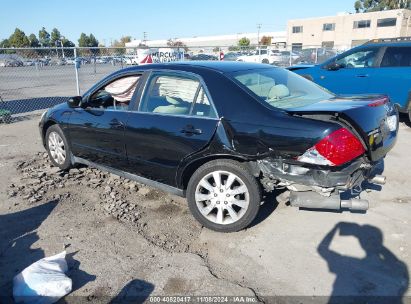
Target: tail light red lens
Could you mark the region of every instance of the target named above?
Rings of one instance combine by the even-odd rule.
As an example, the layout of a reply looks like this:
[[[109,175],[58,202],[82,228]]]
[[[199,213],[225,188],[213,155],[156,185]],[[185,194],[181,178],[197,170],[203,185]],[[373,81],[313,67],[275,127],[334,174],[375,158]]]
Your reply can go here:
[[[386,97],[382,97],[384,98],[377,99],[368,104],[369,107],[376,107],[381,106],[388,103],[389,99]]]
[[[348,130],[344,128],[335,131],[320,141],[313,147],[306,151],[303,155],[298,158],[299,161],[316,164],[323,165],[338,166],[346,163],[365,153],[365,149],[359,139]]]

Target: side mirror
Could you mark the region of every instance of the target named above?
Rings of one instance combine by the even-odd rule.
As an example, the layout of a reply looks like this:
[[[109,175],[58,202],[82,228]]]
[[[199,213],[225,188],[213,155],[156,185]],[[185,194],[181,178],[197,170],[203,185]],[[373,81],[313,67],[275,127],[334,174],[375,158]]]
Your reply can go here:
[[[76,97],[71,97],[67,102],[68,106],[71,108],[76,108],[80,107],[82,101],[82,97],[80,96],[74,96]]]
[[[332,71],[336,71],[340,69],[341,67],[342,69],[342,66],[336,62],[333,62],[329,64],[326,67],[326,69]]]

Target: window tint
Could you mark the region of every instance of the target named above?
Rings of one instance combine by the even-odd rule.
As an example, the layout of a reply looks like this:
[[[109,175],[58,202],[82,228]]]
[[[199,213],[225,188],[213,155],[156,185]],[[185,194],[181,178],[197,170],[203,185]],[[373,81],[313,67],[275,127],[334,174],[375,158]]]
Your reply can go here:
[[[175,115],[190,115],[191,112],[196,116],[212,117],[216,116],[207,96],[204,92],[199,81],[195,79],[181,76],[176,76],[162,75],[160,76],[154,76],[150,82],[148,91],[145,97],[142,110],[148,112]],[[193,104],[196,100],[198,104],[194,108]],[[193,113],[191,111],[193,107]]]
[[[381,63],[381,67],[411,67],[411,47],[389,47],[386,51],[383,58]]]
[[[354,21],[353,27],[354,29],[365,28],[369,28],[371,24],[371,20],[362,20],[358,21]]]
[[[378,19],[377,22],[377,27],[385,27],[396,26],[397,19],[395,18],[386,18],[382,19]]]
[[[96,108],[103,108],[113,110],[127,110],[132,97],[136,89],[138,82],[140,78],[140,75],[136,75],[134,76],[129,76],[120,78],[115,80],[96,91],[89,99],[88,102],[89,106]]]
[[[337,60],[336,63],[340,65],[340,67],[345,68],[361,68],[372,67],[374,64],[378,51],[377,47],[372,49],[364,49],[350,54]]]

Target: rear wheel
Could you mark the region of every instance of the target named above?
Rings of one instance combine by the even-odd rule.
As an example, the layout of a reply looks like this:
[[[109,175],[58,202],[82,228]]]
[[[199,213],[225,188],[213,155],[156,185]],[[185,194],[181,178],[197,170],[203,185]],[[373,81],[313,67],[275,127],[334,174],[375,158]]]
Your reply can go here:
[[[267,59],[263,59],[262,62],[264,64],[269,64],[269,60]]]
[[[48,154],[53,165],[58,167],[63,170],[69,169],[71,166],[70,152],[71,154],[70,148],[64,134],[61,129],[58,125],[53,125],[47,129],[45,140]]]
[[[223,232],[231,232],[238,231],[247,227],[255,218],[258,212],[261,201],[261,191],[260,186],[255,177],[242,165],[236,161],[226,160],[214,160],[202,166],[194,173],[189,182],[187,190],[187,198],[190,210],[195,218],[204,226],[212,230]]]

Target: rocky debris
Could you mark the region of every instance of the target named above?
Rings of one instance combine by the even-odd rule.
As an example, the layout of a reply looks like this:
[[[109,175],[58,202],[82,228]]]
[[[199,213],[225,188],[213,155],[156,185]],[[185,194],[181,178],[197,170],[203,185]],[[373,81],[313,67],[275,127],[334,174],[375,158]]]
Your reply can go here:
[[[8,192],[9,197],[19,196],[30,204],[44,202],[50,200],[83,199],[88,202],[90,195],[98,201],[97,205],[99,210],[108,216],[111,216],[122,222],[133,226],[137,232],[153,244],[169,251],[178,252],[187,252],[191,250],[190,245],[200,233],[202,228],[189,214],[186,206],[183,208],[168,195],[162,192],[122,177],[93,168],[83,167],[72,168],[68,171],[62,171],[52,165],[46,153],[39,153],[31,159],[18,163],[16,167],[21,174],[20,181],[11,183]],[[74,194],[73,199],[70,194]]]

